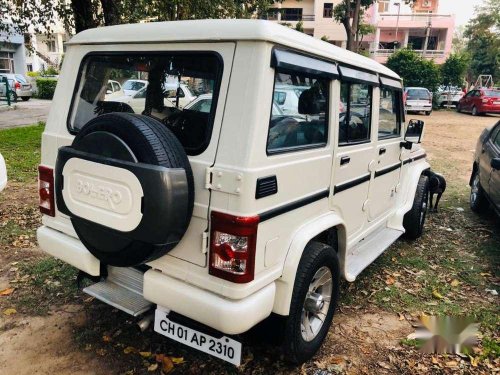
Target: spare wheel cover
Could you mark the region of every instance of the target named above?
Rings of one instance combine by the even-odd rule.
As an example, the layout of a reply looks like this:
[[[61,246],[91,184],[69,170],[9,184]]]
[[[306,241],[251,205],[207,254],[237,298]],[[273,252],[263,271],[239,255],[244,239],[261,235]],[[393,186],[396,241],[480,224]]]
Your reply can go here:
[[[78,236],[87,249],[105,264],[117,266],[134,266],[156,259],[164,255],[178,243],[187,229],[192,213],[194,201],[194,187],[192,171],[185,151],[175,136],[165,125],[150,117],[126,113],[111,113],[99,116],[88,122],[76,136],[71,146],[59,149],[55,172],[55,191],[58,210],[68,215]]]

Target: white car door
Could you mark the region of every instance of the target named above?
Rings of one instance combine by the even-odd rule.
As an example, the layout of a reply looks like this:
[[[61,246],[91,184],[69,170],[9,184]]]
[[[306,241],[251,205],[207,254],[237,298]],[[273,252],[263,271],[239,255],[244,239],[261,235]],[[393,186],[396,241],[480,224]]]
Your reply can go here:
[[[7,183],[7,176],[6,165],[3,157],[0,153],[0,191],[2,191],[5,187]]]

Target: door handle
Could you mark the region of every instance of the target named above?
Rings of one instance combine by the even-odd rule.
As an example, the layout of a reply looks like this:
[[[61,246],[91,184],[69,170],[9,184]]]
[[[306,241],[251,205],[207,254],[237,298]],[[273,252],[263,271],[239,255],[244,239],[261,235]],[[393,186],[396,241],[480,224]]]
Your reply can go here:
[[[379,155],[385,154],[386,152],[386,148],[380,148],[379,151]]]
[[[342,158],[341,156],[340,165],[344,165],[349,163],[350,161],[350,157],[348,156],[343,156]]]

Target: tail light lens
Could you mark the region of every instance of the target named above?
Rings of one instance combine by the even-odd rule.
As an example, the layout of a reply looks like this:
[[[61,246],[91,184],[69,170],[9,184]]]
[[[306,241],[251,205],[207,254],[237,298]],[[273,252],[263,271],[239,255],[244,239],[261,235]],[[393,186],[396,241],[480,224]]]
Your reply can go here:
[[[489,103],[491,102],[491,99],[489,98],[483,98],[482,101],[482,103],[486,103],[484,104]]]
[[[54,190],[54,184],[53,169],[45,166],[39,166],[39,208],[42,213],[54,217],[55,215]]]
[[[210,264],[209,269],[210,274],[235,283],[247,283],[254,279],[255,256],[256,246],[257,229],[260,218],[259,216],[241,217],[231,215],[212,211],[211,216]]]
[[[16,89],[20,89],[21,88],[21,84],[20,83],[16,81],[15,83],[15,87]]]

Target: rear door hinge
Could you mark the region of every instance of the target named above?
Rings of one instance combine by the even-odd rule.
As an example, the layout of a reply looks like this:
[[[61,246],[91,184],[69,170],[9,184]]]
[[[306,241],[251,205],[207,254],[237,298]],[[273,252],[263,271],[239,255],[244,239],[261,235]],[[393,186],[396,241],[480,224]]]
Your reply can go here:
[[[203,254],[205,254],[208,252],[208,248],[209,244],[208,243],[209,233],[207,232],[203,232],[202,237],[202,247],[201,249]]]
[[[219,168],[207,167],[205,175],[205,189],[223,192],[235,195],[240,195],[242,190],[243,184],[243,173],[238,171],[226,169]]]

